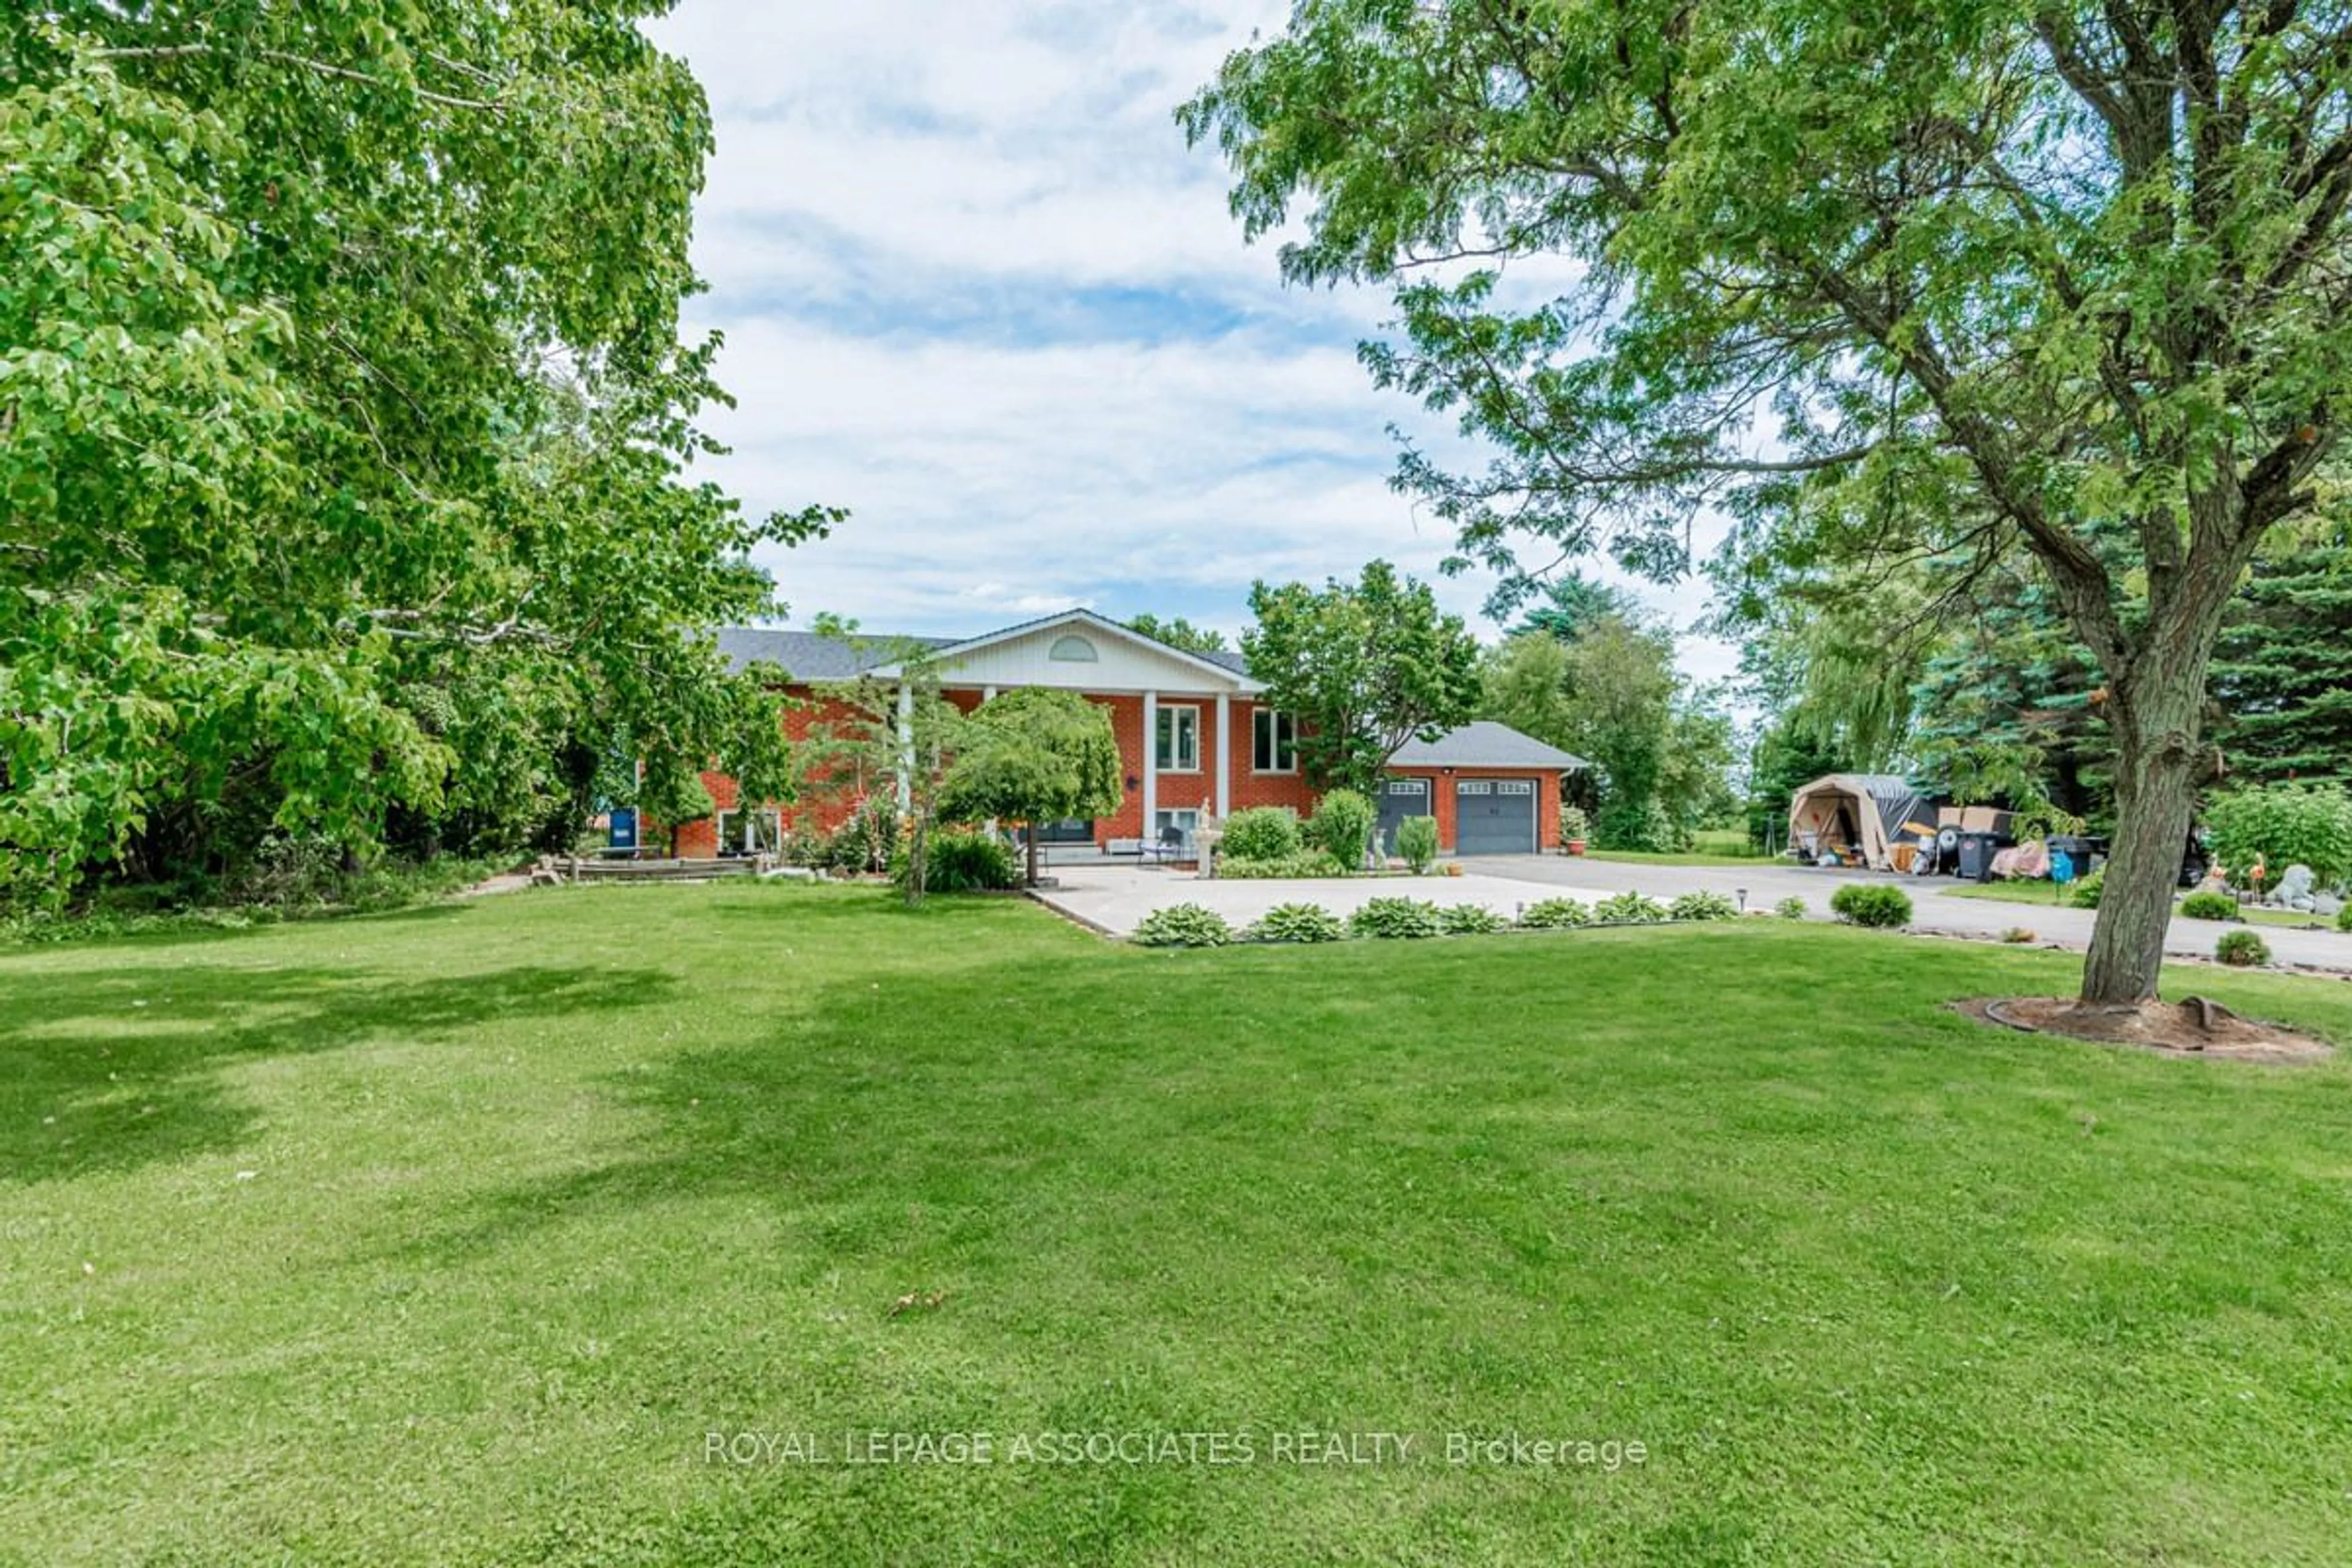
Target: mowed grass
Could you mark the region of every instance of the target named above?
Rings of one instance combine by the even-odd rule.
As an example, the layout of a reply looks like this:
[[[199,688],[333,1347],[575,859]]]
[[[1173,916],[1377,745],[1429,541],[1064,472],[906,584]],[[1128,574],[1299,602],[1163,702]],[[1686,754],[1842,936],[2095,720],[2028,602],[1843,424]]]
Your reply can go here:
[[[955,900],[908,915],[876,892],[736,887],[551,891],[345,923],[0,955],[0,1557],[29,1563],[1424,1563],[2342,1564],[2352,1525],[2352,1070],[2189,1063],[2004,1034],[1949,1014],[1948,997],[2064,988],[2062,957],[1781,923],[1168,954],[1108,946],[1019,902]],[[1245,1437],[1251,1462],[1043,1462],[1035,1433]],[[2195,974],[2231,1004],[2352,1038],[2352,990],[2334,982]],[[1642,1443],[1645,1464],[1445,1463],[1452,1432]],[[995,1463],[841,1464],[843,1433],[990,1434]],[[1308,1466],[1277,1433],[1412,1434],[1404,1462]],[[710,1435],[810,1433],[826,1464],[800,1462],[710,1463]]]

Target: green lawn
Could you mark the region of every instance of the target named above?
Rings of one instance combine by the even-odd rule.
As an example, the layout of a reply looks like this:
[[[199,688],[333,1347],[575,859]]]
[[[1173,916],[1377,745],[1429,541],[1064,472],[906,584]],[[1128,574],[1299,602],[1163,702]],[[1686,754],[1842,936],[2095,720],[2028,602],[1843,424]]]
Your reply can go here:
[[[1598,860],[1626,863],[1686,866],[1742,867],[1773,863],[1780,858],[1762,856],[1754,848],[1744,829],[1700,829],[1694,834],[1692,848],[1685,851],[1588,850],[1588,858]]]
[[[537,892],[368,920],[0,955],[0,1561],[223,1563],[2343,1563],[2352,1506],[2352,1064],[2290,1071],[2170,1060],[1995,1032],[1944,1011],[1947,997],[2064,987],[2063,957],[1781,923],[1167,954],[1106,945],[1022,903],[956,901],[908,916],[871,892],[730,886]],[[1045,1463],[1037,1434],[1226,1434],[1223,1463]],[[2352,1039],[2352,987],[2199,972],[2200,989]],[[1643,1444],[1643,1464],[1444,1463],[1447,1431]],[[842,1464],[842,1433],[991,1433],[994,1463]],[[1414,1435],[1403,1463],[1309,1467],[1291,1433]],[[709,1434],[806,1432],[833,1463],[708,1463]]]

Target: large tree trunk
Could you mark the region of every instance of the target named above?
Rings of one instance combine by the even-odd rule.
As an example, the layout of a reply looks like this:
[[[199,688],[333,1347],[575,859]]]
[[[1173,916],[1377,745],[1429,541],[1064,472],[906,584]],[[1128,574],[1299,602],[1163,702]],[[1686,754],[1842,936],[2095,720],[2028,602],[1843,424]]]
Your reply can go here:
[[[2193,795],[2202,771],[2199,733],[2210,638],[2203,647],[2175,657],[2144,658],[2129,682],[2111,689],[2107,712],[2117,748],[2115,795],[2116,828],[2084,975],[2080,1002],[2084,1005],[2127,1006],[2156,998],[2167,928],[2193,811]]]

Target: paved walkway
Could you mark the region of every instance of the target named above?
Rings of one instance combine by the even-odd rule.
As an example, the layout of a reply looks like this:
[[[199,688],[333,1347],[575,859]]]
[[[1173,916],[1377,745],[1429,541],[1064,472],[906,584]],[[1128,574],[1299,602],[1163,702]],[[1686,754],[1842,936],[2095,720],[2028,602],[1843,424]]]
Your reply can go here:
[[[1239,881],[1201,880],[1189,872],[1129,865],[1055,868],[1063,887],[1040,895],[1047,904],[1109,933],[1125,935],[1152,910],[1190,900],[1215,910],[1238,928],[1279,903],[1307,900],[1346,915],[1371,897],[1406,895],[1448,904],[1474,902],[1504,916],[1543,898],[1564,896],[1592,901],[1623,890],[1639,891],[1665,902],[1689,890],[1711,890],[1737,898],[1743,889],[1748,909],[1770,909],[1790,896],[1805,900],[1810,918],[1828,920],[1830,896],[1846,881],[1880,880],[1901,886],[1914,900],[1916,930],[1992,938],[2015,926],[2032,930],[2042,941],[2081,949],[2089,942],[2095,912],[2048,904],[2032,905],[1953,896],[1958,881],[1803,868],[1784,862],[1718,867],[1619,862],[1552,856],[1498,856],[1466,859],[1460,878]],[[2279,963],[2352,973],[2352,934],[2257,926]],[[2175,919],[2168,933],[2167,952],[2180,956],[2210,957],[2221,927],[2213,922]]]

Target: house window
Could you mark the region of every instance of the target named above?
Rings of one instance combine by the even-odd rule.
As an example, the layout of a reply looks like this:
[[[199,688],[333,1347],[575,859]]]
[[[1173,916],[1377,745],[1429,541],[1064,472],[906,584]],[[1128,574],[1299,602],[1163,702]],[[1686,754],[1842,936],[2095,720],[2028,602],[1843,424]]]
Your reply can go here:
[[[1200,768],[1199,745],[1200,711],[1196,706],[1161,706],[1158,709],[1155,745],[1155,767],[1160,772],[1195,772]]]
[[[1087,638],[1075,635],[1066,635],[1057,638],[1049,647],[1048,657],[1051,660],[1071,662],[1098,662],[1098,651]]]
[[[1168,829],[1174,828],[1181,833],[1184,851],[1190,852],[1202,814],[1194,808],[1159,809],[1155,814],[1153,827],[1155,840],[1162,839]]]
[[[1258,709],[1254,715],[1254,771],[1261,773],[1291,773],[1297,770],[1296,722],[1292,716],[1268,709]]]
[[[773,810],[724,810],[718,815],[719,848],[721,855],[742,856],[775,852],[782,847],[779,814]]]

